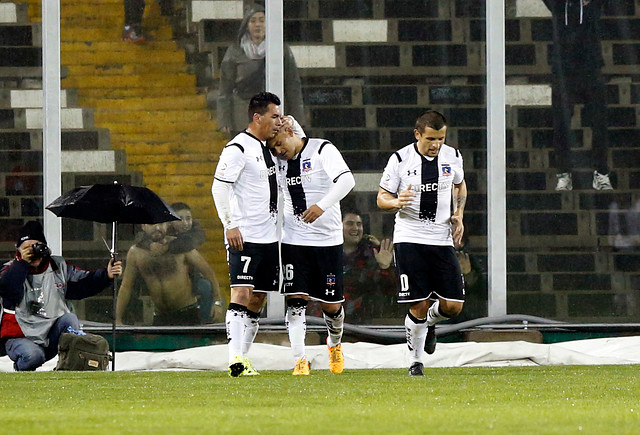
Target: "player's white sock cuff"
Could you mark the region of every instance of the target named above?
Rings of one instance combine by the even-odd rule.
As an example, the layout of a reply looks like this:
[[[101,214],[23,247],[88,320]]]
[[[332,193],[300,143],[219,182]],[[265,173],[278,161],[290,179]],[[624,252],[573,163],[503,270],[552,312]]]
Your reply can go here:
[[[343,334],[344,317],[344,310],[341,305],[339,312],[335,314],[326,313],[323,309],[323,315],[328,331],[328,339],[327,343],[329,347],[334,347],[341,343],[341,339]]]
[[[430,307],[427,313],[427,323],[430,327],[442,321],[450,319],[446,316],[445,316],[440,312],[439,307],[439,300],[433,303]]]

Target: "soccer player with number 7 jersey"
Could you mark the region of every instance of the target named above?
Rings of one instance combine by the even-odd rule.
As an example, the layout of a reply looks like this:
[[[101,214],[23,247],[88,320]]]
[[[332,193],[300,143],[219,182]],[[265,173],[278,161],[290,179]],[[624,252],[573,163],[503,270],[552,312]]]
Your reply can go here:
[[[259,317],[267,292],[278,290],[279,265],[278,260],[277,215],[278,192],[276,175],[277,168],[273,157],[266,146],[266,140],[274,136],[281,126],[280,99],[274,93],[262,92],[252,97],[248,106],[248,127],[229,142],[221,153],[212,185],[212,194],[218,214],[225,231],[225,240],[227,247],[231,289],[231,296],[225,319],[229,352],[229,375],[233,377],[258,375],[247,355],[259,328]]]

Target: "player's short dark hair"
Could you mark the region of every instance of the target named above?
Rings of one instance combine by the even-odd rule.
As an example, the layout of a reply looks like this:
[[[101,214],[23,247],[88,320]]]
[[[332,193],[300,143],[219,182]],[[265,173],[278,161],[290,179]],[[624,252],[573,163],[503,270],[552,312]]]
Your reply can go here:
[[[183,202],[176,202],[171,204],[171,208],[175,211],[178,212],[176,211],[186,210],[191,211],[191,209],[189,205]]]
[[[427,127],[431,128],[435,130],[440,130],[447,125],[447,121],[444,115],[434,110],[429,110],[423,114],[416,120],[415,127],[420,133],[424,133],[424,132]]]
[[[274,104],[277,106],[281,106],[281,101],[278,96],[270,92],[264,92],[259,93],[253,96],[250,101],[248,107],[248,119],[250,123],[253,119],[253,114],[256,113],[263,115],[268,111],[269,104]]]

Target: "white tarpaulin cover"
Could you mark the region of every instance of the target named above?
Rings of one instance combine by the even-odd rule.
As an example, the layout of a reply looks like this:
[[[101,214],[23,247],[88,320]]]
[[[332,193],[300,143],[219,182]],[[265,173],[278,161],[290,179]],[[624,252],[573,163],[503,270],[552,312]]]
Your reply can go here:
[[[426,367],[524,366],[634,364],[640,363],[640,337],[605,338],[564,342],[549,344],[536,344],[522,341],[481,343],[471,342],[449,343],[438,343],[436,352],[432,355],[425,355],[423,361]],[[227,345],[213,345],[168,352],[119,352],[116,356],[116,371],[165,370],[226,370],[228,364]],[[346,369],[403,368],[408,367],[408,353],[406,344],[386,345],[359,342],[343,344]],[[251,348],[249,356],[257,370],[291,370],[294,364],[290,348],[283,346],[255,343]],[[313,370],[328,369],[328,355],[326,346],[307,346],[307,355]],[[0,373],[13,371],[12,361],[7,356],[0,358]],[[50,371],[56,366],[57,357],[43,365],[40,371]]]

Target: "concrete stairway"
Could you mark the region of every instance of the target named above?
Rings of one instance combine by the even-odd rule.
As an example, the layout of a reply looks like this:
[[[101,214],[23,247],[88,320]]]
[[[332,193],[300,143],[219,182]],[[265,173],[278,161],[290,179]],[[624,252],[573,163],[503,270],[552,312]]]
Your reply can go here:
[[[228,274],[221,227],[214,208],[210,188],[218,156],[226,140],[216,129],[216,124],[206,106],[206,98],[196,86],[196,78],[189,71],[184,52],[172,38],[172,28],[167,18],[161,16],[159,6],[154,2],[148,1],[143,24],[146,34],[152,37],[152,41],[145,44],[124,43],[120,40],[125,14],[122,0],[63,0],[61,4],[61,62],[68,70],[67,76],[62,82],[62,87],[77,92],[78,106],[94,109],[95,127],[109,129],[112,149],[125,149],[128,169],[141,171],[145,185],[160,195],[168,203],[180,201],[190,204],[194,216],[207,232],[207,241],[199,250],[215,270],[223,290],[228,288]],[[38,0],[27,0],[32,21],[40,21],[42,3]]]

